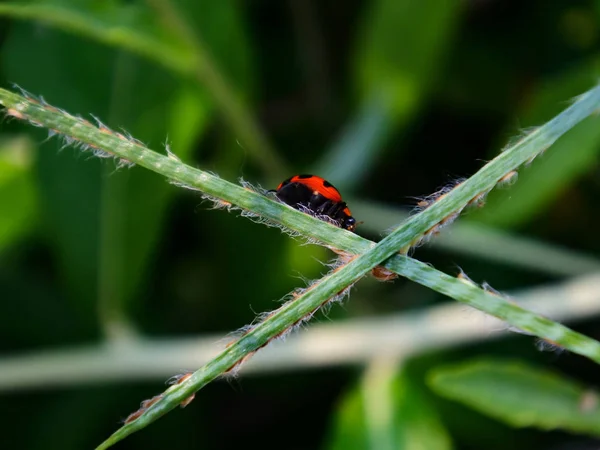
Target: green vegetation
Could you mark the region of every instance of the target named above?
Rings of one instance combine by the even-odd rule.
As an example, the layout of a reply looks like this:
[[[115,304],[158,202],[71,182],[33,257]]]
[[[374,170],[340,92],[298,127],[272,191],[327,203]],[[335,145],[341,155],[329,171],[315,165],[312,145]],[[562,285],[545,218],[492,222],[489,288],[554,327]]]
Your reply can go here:
[[[93,448],[117,428],[115,422],[134,413],[101,449],[142,428],[199,393],[185,412],[173,413],[119,444],[141,449],[158,439],[176,448],[234,448],[260,437],[262,447],[319,448],[430,448],[477,447],[546,448],[550,442],[575,443],[581,434],[597,436],[598,400],[593,388],[600,352],[594,325],[600,308],[595,210],[600,88],[595,87],[599,14],[592,4],[529,6],[428,1],[417,3],[380,0],[344,6],[291,1],[289,7],[165,0],[96,3],[51,0],[2,3],[0,10],[7,26],[0,48],[3,78],[33,93],[0,90],[0,100],[7,113],[0,142],[0,291],[4,310],[0,320],[5,355],[0,359],[0,387],[6,394],[0,406],[8,442],[22,448]],[[339,187],[360,224],[357,236],[271,200],[257,185],[272,187],[285,176],[314,170]],[[379,264],[400,275],[393,283],[378,283],[368,273]],[[331,273],[317,262],[333,258],[327,247],[345,252]],[[162,393],[156,381],[196,369]],[[34,404],[24,430],[16,410]],[[229,385],[208,382],[231,373],[241,376]],[[281,227],[297,240],[238,216]],[[573,352],[567,357],[536,351],[540,348]],[[586,318],[574,331],[559,322]],[[406,219],[406,210],[419,203],[423,212]],[[285,342],[271,343],[309,320]],[[448,296],[475,308],[472,313],[448,300]],[[364,377],[349,369],[351,363],[365,368]],[[272,304],[273,297],[288,300],[281,308]],[[252,185],[231,182],[242,176]],[[512,134],[519,137],[499,151]]]

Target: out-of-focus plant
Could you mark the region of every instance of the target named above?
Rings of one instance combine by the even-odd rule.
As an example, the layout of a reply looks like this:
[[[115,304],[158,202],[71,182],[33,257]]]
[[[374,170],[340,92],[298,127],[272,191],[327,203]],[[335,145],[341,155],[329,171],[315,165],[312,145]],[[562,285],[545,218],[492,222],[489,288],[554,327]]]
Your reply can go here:
[[[474,173],[487,153],[489,160],[508,137],[546,122],[596,81],[599,27],[597,4],[371,0],[342,6],[301,0],[266,5],[264,2],[26,0],[1,3],[0,73],[6,84],[14,82],[72,112],[91,113],[107,124],[101,126],[155,149],[165,144],[174,153],[168,163],[180,167],[176,157],[225,177],[268,182],[269,187],[295,172],[315,171],[339,186],[357,218],[366,222],[358,230],[378,241],[382,230],[402,222],[422,196],[439,185],[453,187],[461,177]],[[205,204],[139,167],[115,172],[114,165],[57,151],[55,141],[7,120],[0,144],[0,390],[65,385],[70,389],[3,396],[4,438],[14,446],[89,448],[115,428],[115,420],[146,394],[141,383],[118,390],[109,388],[77,390],[79,384],[164,377],[165,367],[176,367],[183,351],[188,369],[195,369],[195,345],[202,345],[202,363],[214,356],[206,340],[250,321],[253,311],[273,309],[270,301],[298,284],[288,273],[317,278],[326,247],[306,246],[228,215],[206,211]],[[281,442],[274,434],[296,433],[303,402],[310,405],[312,421],[330,416],[329,446],[336,448],[449,448],[454,440],[458,446],[543,448],[536,430],[513,430],[511,427],[559,428],[577,434],[597,435],[593,428],[581,425],[598,413],[593,390],[578,387],[592,382],[595,368],[575,356],[550,359],[573,377],[590,378],[579,384],[520,363],[505,365],[494,354],[550,363],[530,345],[531,337],[514,335],[498,344],[473,345],[453,352],[442,342],[480,342],[482,315],[463,313],[474,320],[472,335],[442,307],[426,307],[398,317],[408,334],[392,334],[385,312],[428,303],[445,293],[459,300],[480,299],[483,311],[498,305],[497,293],[486,282],[484,295],[464,277],[460,281],[410,258],[396,256],[386,266],[433,289],[364,280],[344,308],[333,308],[329,316],[362,316],[337,328],[338,319],[301,334],[320,344],[296,348],[291,340],[273,354],[288,348],[293,368],[365,361],[354,354],[374,353],[364,376],[340,394],[315,371],[319,388],[305,379],[289,384],[281,399],[289,395],[294,408],[279,407],[277,429],[262,434],[272,421],[259,419],[264,448]],[[595,277],[563,279],[597,270],[597,117],[588,118],[558,140],[551,150],[519,172],[519,183],[505,190],[493,190],[480,210],[471,208],[459,223],[412,256],[488,281],[497,288],[532,287],[536,307],[530,308],[558,321],[598,317]],[[170,435],[170,445],[183,449],[195,445],[191,429],[202,435],[205,447],[226,395],[203,390],[202,400],[175,420],[159,422],[126,442],[134,447],[147,448],[154,434]],[[230,199],[288,227],[355,254],[365,253],[373,244],[244,191]],[[260,405],[252,402],[253,417],[268,409],[278,377],[245,378],[243,391],[231,395],[239,402],[255,383],[266,385]],[[198,377],[171,388],[139,425],[197,387]],[[219,439],[221,447],[243,433],[243,421],[229,411],[223,422],[234,431]],[[565,328],[540,318],[540,349],[559,349],[546,332]],[[486,353],[485,368],[479,363],[455,364],[474,353]],[[522,393],[536,384],[536,400],[524,405]],[[255,361],[263,371],[278,370],[272,359],[262,366],[261,353]],[[336,371],[335,386],[343,386],[350,371]],[[190,340],[170,336],[201,331],[208,334]],[[407,353],[398,344],[386,345],[391,335],[406,342]],[[27,431],[15,412],[27,408]],[[591,353],[586,339],[571,349]],[[302,436],[314,444],[323,438],[316,432]],[[273,333],[285,320],[265,321]],[[315,394],[289,394],[291,385]],[[518,317],[510,329],[523,332]],[[342,397],[337,410],[330,407],[336,397]],[[592,338],[596,327],[583,328]]]

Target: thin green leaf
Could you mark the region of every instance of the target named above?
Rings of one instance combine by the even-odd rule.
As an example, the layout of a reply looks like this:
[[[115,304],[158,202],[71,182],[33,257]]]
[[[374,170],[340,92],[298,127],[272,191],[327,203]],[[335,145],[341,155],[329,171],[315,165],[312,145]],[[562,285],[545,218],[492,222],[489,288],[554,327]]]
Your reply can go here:
[[[347,450],[360,449],[393,450],[397,449],[410,450],[428,449],[435,450],[447,450],[451,448],[450,437],[437,417],[434,409],[415,383],[403,372],[397,373],[391,358],[384,361],[376,361],[370,365],[359,386],[346,393],[338,409],[326,449],[331,450]]]
[[[238,92],[229,84],[216,61],[225,61],[225,66],[244,81],[242,86],[248,86],[248,72],[238,68],[249,63],[248,58],[240,65],[231,55],[240,56],[232,47],[232,32],[234,47],[243,48],[243,40],[234,38],[242,35],[240,19],[234,4],[230,1],[210,2],[183,2],[187,19],[193,19],[196,25],[202,24],[202,40],[189,39],[180,32],[173,33],[173,29],[180,31],[184,28],[189,28],[188,23],[180,19],[171,2],[158,0],[160,14],[153,15],[146,9],[137,5],[103,2],[96,4],[73,2],[66,3],[54,1],[35,1],[23,3],[0,3],[0,15],[23,19],[36,20],[70,33],[90,38],[104,44],[127,50],[159,64],[180,76],[194,78],[204,87],[231,126],[235,136],[270,176],[280,179],[287,171],[285,164],[274,150],[244,103],[245,93],[243,88]],[[170,21],[171,26],[161,27],[156,20]],[[228,30],[227,34],[222,34],[224,29]]]
[[[438,368],[432,371],[428,380],[431,387],[439,394],[470,406],[483,413],[516,427],[535,427],[548,430],[559,429],[600,436],[600,418],[599,397],[594,389],[587,387],[556,373],[515,361],[510,362],[497,360],[483,359]]]
[[[236,134],[235,139],[239,139],[243,147],[248,149],[262,166],[271,180],[280,180],[289,172],[285,163],[273,147],[245,104],[243,100],[249,96],[239,87],[252,85],[248,68],[250,59],[234,61],[227,57],[227,49],[235,55],[234,46],[244,49],[236,53],[247,56],[248,50],[244,44],[245,40],[241,25],[241,18],[234,0],[222,0],[218,2],[199,2],[192,0],[146,0],[152,7],[168,32],[176,36],[192,50],[195,58],[194,77],[208,89],[216,104],[222,111],[232,130]],[[224,61],[229,70],[224,72],[217,61]],[[235,86],[229,83],[229,79],[237,80]],[[221,50],[219,54],[215,54],[216,50]],[[181,11],[176,4],[181,4]]]
[[[438,65],[442,59],[440,56],[448,43],[460,9],[460,3],[446,0],[427,0],[416,2],[405,0],[378,0],[369,4],[370,9],[365,16],[362,32],[358,40],[359,46],[356,61],[357,82],[363,100],[373,99],[373,94],[379,95],[390,104],[392,116],[397,119],[404,116],[409,116],[428,84],[436,75]]]
[[[19,138],[4,138],[0,143],[0,203],[2,207],[2,213],[0,217],[0,252],[9,245],[31,231],[33,226],[37,221],[37,212],[38,202],[37,193],[32,172],[33,154],[32,142],[23,137]]]
[[[159,238],[165,214],[176,190],[145,171],[133,170],[125,176],[113,176],[114,168],[103,170],[98,162],[76,161],[68,151],[56,156],[57,142],[49,141],[43,144],[37,163],[48,238],[57,251],[70,296],[81,317],[92,329],[98,313],[107,333],[119,332],[118,324],[123,322]],[[111,125],[122,126],[146,142],[162,143],[167,135],[181,157],[188,158],[197,139],[206,127],[210,104],[195,86],[180,83],[167,73],[126,53],[117,55],[107,49],[49,29],[42,35],[32,32],[32,24],[19,24],[13,26],[5,44],[3,58],[5,71],[14,82],[33,87],[56,100],[82,110],[93,111]],[[39,64],[47,66],[46,77],[38,77],[37,70]],[[177,117],[178,121],[174,128],[167,128]],[[104,79],[112,79],[112,85],[105,84]]]
[[[358,38],[355,65],[356,81],[359,98],[356,116],[342,132],[326,153],[324,159],[318,163],[314,171],[336,180],[336,185],[344,190],[348,190],[356,186],[365,178],[373,164],[379,160],[385,147],[384,143],[391,130],[400,130],[414,114],[422,99],[439,73],[444,60],[441,56],[449,43],[461,8],[460,2],[441,0],[428,0],[417,2],[402,0],[378,0],[368,4],[368,10],[361,25],[362,30]]]
[[[323,157],[310,172],[322,174],[326,179],[336,179],[336,186],[342,191],[350,190],[358,185],[368,174],[372,166],[378,159],[383,148],[384,140],[393,124],[389,108],[382,99],[375,98],[365,102],[360,108],[356,116],[344,129],[332,146],[325,153]]]
[[[129,4],[124,6],[115,2],[106,2],[81,4],[49,1],[32,1],[19,3],[5,2],[0,4],[0,15],[29,20],[37,20],[67,32],[89,37],[101,43],[132,51],[180,74],[192,75],[195,62],[191,51],[159,31],[152,18],[136,5]]]

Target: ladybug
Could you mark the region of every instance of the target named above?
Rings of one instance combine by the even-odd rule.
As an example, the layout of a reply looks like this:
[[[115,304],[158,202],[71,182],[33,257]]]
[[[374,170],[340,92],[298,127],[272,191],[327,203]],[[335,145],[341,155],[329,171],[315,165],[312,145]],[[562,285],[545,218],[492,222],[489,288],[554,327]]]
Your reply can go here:
[[[277,189],[268,192],[275,192],[276,197],[281,201],[294,208],[300,210],[305,210],[316,215],[321,215],[326,216],[336,222],[340,227],[350,231],[354,231],[356,226],[356,221],[352,216],[350,211],[345,202],[342,201],[341,194],[332,184],[320,177],[308,174],[302,174],[293,176],[280,183]]]

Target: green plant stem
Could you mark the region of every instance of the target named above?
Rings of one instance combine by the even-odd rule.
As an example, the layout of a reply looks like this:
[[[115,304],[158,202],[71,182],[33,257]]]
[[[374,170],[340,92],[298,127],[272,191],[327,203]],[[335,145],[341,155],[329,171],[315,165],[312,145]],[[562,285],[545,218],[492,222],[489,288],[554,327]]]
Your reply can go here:
[[[42,5],[38,4],[26,5],[11,3],[0,4],[0,15],[23,19],[37,20],[56,27],[64,31],[85,36],[107,45],[127,50],[151,60],[180,75],[194,78],[204,87],[222,113],[237,138],[263,169],[266,175],[276,180],[284,179],[290,172],[286,164],[278,154],[239,97],[228,83],[202,42],[190,28],[186,21],[182,19],[171,3],[166,0],[147,0],[157,11],[159,17],[167,24],[170,31],[178,34],[184,45],[179,46],[168,43],[156,38],[149,33],[136,30],[125,25],[115,24],[85,14],[76,10],[55,5]]]
[[[99,241],[98,252],[98,316],[105,335],[108,339],[117,339],[120,333],[127,328],[127,316],[125,312],[123,287],[124,241],[124,225],[123,221],[126,195],[128,188],[128,176],[118,177],[110,177],[109,167],[104,167],[101,184]],[[115,61],[113,76],[108,118],[111,123],[119,123],[120,119],[119,114],[123,107],[123,103],[128,101],[127,91],[131,84],[130,74],[131,54],[120,51]]]
[[[90,38],[98,42],[118,48],[122,48],[149,59],[170,70],[183,75],[192,75],[194,67],[192,55],[187,49],[177,48],[171,44],[164,43],[148,34],[121,26],[105,23],[100,20],[92,20],[80,11],[56,5],[32,4],[22,4],[8,2],[0,4],[0,15],[6,16],[18,19],[37,20],[67,32]]]
[[[173,386],[139,418],[124,425],[98,448],[107,448],[132,433],[144,427],[175,407],[215,378],[231,370],[248,356],[311,315],[325,303],[353,284],[371,269],[389,258],[385,265],[397,273],[506,321],[514,327],[553,341],[566,348],[600,363],[600,343],[556,323],[527,311],[499,296],[485,291],[473,284],[444,274],[422,263],[396,253],[401,249],[406,248],[437,224],[461,211],[471,200],[493,188],[499,180],[548,148],[556,139],[595,111],[600,103],[600,86],[579,97],[574,104],[545,125],[535,130],[487,164],[473,176],[436,201],[424,211],[408,220],[376,245],[371,242],[274,201],[249,189],[241,188],[209,174],[188,166],[173,158],[162,156],[123,136],[107,130],[102,131],[88,123],[48,106],[1,89],[0,100],[7,109],[8,115],[57,131],[88,146],[101,149],[111,154],[148,168],[186,185],[194,187],[220,199],[233,203],[260,217],[269,219],[338,248],[360,255],[335,271],[327,275],[297,298],[275,311],[211,361],[194,373],[186,382]]]
[[[115,134],[103,132],[86,122],[5,90],[0,90],[0,98],[6,107],[14,110],[24,118],[111,153],[161,174],[183,185],[194,188],[284,226],[303,235],[312,237],[336,248],[358,254],[372,247],[374,243],[276,202],[265,196],[226,181],[208,173],[186,165],[175,159],[161,155],[129,140],[119,137]],[[504,174],[519,167],[523,163],[547,147],[562,134],[595,110],[600,96],[600,88],[595,88],[584,95],[576,103],[554,119],[525,138],[480,170],[469,182],[457,187],[452,193],[461,193],[460,197],[448,195],[423,212],[406,221],[395,234],[401,233],[404,246],[414,237],[420,235],[480,192],[491,189]]]
[[[335,186],[343,192],[355,189],[366,177],[371,167],[379,161],[384,149],[383,143],[394,121],[388,99],[383,99],[376,95],[372,95],[360,108],[356,115],[344,129],[333,144],[309,172],[319,174],[328,179],[335,180]]]
[[[236,132],[243,143],[254,155],[261,164],[267,175],[275,180],[279,180],[285,178],[289,171],[285,163],[272,146],[266,136],[244,105],[242,100],[227,81],[222,71],[218,68],[209,51],[199,36],[179,12],[171,0],[145,0],[151,6],[170,32],[175,33],[187,45],[191,48],[194,55],[194,75],[201,85],[206,86],[210,94],[222,111],[232,130]]]
[[[126,424],[118,430],[96,449],[100,450],[108,448],[132,433],[145,427],[171,410],[200,389],[218,377],[234,368],[248,356],[285,331],[300,319],[309,315],[323,303],[323,299],[335,295],[339,285],[354,282],[374,265],[373,260],[377,260],[386,249],[378,245],[334,273],[322,278],[320,282],[294,301],[286,304],[194,373],[187,382],[167,389],[161,399],[136,420]],[[408,278],[431,287],[474,307],[490,313],[523,330],[553,341],[570,350],[600,363],[600,343],[550,320],[534,314],[508,302],[503,298],[488,293],[475,286],[441,273],[423,263],[405,258],[406,266],[412,266]]]
[[[371,268],[393,254],[457,209],[461,207],[480,192],[490,190],[504,174],[519,167],[523,163],[547,147],[562,134],[595,110],[600,101],[600,88],[595,88],[579,98],[577,102],[554,119],[525,138],[489,163],[471,178],[422,213],[412,217],[374,248],[374,243],[281,204],[253,191],[227,182],[215,176],[186,165],[175,159],[163,156],[115,134],[101,131],[89,123],[5,90],[0,90],[0,97],[3,105],[28,120],[108,151],[113,154],[148,168],[186,185],[195,187],[211,195],[236,205],[261,217],[269,219],[286,227],[340,249],[369,257],[360,259],[362,265],[355,266],[357,259],[336,273],[345,273],[342,284],[326,288],[322,299],[327,299],[355,281]],[[537,322],[521,315],[522,311],[490,294],[477,297],[481,290],[439,272],[426,265],[400,255],[396,255],[386,263],[386,267],[402,275],[461,301],[469,303],[481,310],[507,321],[512,325],[535,333],[539,336],[557,341],[557,333],[536,333],[529,324]],[[305,314],[313,310],[318,304],[309,304]],[[583,349],[586,355],[596,359],[596,354]],[[308,291],[306,295],[311,295],[320,285]],[[571,348],[576,352],[582,352],[581,348]],[[304,316],[299,316],[289,325]],[[512,317],[510,311],[516,311]]]
[[[508,266],[558,276],[576,276],[585,273],[600,272],[600,260],[590,255],[577,250],[561,247],[551,243],[537,240],[469,220],[462,220],[453,225],[450,233],[443,233],[431,241],[431,249],[450,251],[454,254],[466,255],[496,263],[503,263]],[[360,231],[368,234],[379,235],[382,230],[411,217],[406,209],[372,201],[350,198],[348,203],[352,206],[352,211],[356,217],[366,217],[370,219],[360,226]]]
[[[508,330],[504,322],[484,316],[466,313],[463,305],[457,302],[449,302],[430,307],[376,317],[365,317],[333,322],[314,323],[301,333],[296,333],[284,342],[277,342],[264,349],[244,367],[243,375],[300,370],[318,367],[333,367],[345,364],[363,364],[380,355],[402,359],[428,351],[455,347],[463,344],[505,338]],[[32,389],[101,384],[126,380],[163,380],[186,368],[205,364],[224,348],[223,335],[203,335],[198,337],[151,339],[140,336],[89,346],[80,346],[4,357],[0,359],[0,392]],[[524,309],[542,312],[557,321],[564,322],[587,320],[600,314],[600,275],[596,274],[510,293]],[[349,344],[359,339],[360,345]]]

